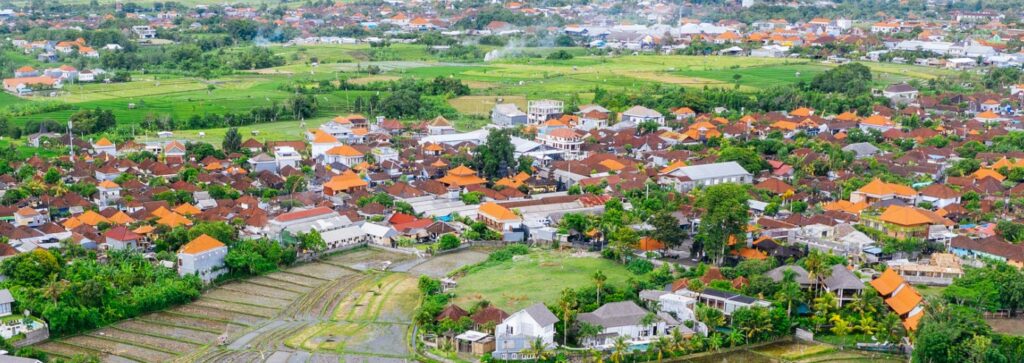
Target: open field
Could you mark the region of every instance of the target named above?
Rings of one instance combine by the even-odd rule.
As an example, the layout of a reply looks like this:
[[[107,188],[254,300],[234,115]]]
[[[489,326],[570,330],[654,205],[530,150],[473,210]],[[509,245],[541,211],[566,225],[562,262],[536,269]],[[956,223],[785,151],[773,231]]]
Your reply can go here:
[[[685,362],[702,363],[736,362],[751,363],[767,363],[782,362],[805,363],[844,362],[859,363],[892,363],[905,362],[906,358],[892,355],[851,350],[840,351],[828,345],[815,343],[791,342],[783,341],[753,348],[748,348],[715,354],[701,354],[694,358],[686,358]]]
[[[51,120],[62,122],[78,110],[98,108],[113,110],[119,125],[146,125],[154,120],[169,118],[180,124],[195,116],[231,113],[247,113],[255,107],[286,103],[295,93],[290,87],[296,82],[310,84],[325,80],[346,80],[356,85],[407,78],[428,79],[439,77],[458,78],[471,87],[471,95],[450,99],[449,103],[465,117],[452,120],[459,129],[468,130],[484,123],[497,97],[525,108],[525,99],[548,98],[567,100],[575,93],[582,102],[592,102],[594,87],[616,91],[653,93],[657,86],[708,87],[732,88],[736,83],[745,91],[809,80],[836,65],[801,59],[706,56],[666,56],[662,55],[586,56],[581,48],[565,48],[578,55],[575,59],[557,61],[540,58],[501,59],[491,62],[453,62],[429,53],[424,45],[396,44],[384,49],[360,45],[272,46],[270,50],[286,59],[286,65],[210,79],[162,74],[135,74],[132,82],[117,84],[68,84],[55,99],[72,105],[71,109],[11,117],[12,124],[21,125],[33,120]],[[304,121],[258,122],[240,127],[243,134],[262,140],[300,140],[303,128],[314,127],[335,116],[351,113],[356,99],[374,94],[387,98],[387,92],[344,90],[317,94],[318,109],[315,116]],[[923,80],[954,73],[948,70],[908,65],[864,63],[875,72],[876,86],[914,79]],[[219,144],[227,128],[201,130],[177,130],[175,138]],[[49,97],[20,98],[7,94],[0,96],[0,108],[17,103],[53,100]],[[563,48],[523,48],[524,52],[541,55]],[[371,64],[383,72],[372,76],[365,71]],[[151,138],[141,127],[135,131],[143,141]]]
[[[600,270],[608,277],[606,284],[623,287],[626,281],[632,274],[621,265],[606,259],[595,257],[576,257],[567,252],[543,251],[533,253],[470,273],[458,280],[458,287],[454,290],[456,294],[455,303],[467,308],[478,300],[487,300],[498,307],[510,312],[516,311],[536,302],[553,303],[564,288],[579,288],[593,285],[591,277],[594,272]]]
[[[1019,319],[985,319],[986,323],[995,331],[1003,334],[1023,336],[1024,334],[1024,320],[1017,318]]]
[[[295,272],[282,271],[255,278],[264,284],[251,281],[235,282],[209,290],[196,302],[121,322],[85,334],[42,343],[38,348],[56,357],[64,357],[83,352],[96,354],[105,362],[133,361],[142,362],[155,362],[175,360],[192,361],[192,355],[208,351],[221,335],[227,337],[229,342],[242,338],[249,332],[275,322],[278,316],[294,310],[302,310],[306,304],[315,303],[323,298],[322,288],[348,280],[358,280],[356,271],[333,265],[315,262],[295,267]],[[295,289],[274,288],[275,285]],[[327,300],[332,300],[335,296],[328,296]]]

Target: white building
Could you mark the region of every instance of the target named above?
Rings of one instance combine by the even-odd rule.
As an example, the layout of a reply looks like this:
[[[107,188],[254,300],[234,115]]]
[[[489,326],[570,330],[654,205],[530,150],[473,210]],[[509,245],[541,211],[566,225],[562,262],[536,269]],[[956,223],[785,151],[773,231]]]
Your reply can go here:
[[[210,236],[204,234],[181,247],[178,253],[178,269],[179,275],[184,276],[192,274],[198,275],[205,282],[209,282],[227,271],[224,262],[228,249],[226,245]]]
[[[649,121],[656,121],[660,126],[664,126],[665,120],[664,116],[660,112],[638,105],[630,108],[622,113],[622,116],[620,121],[630,123],[634,125],[639,125],[644,122]]]
[[[675,184],[677,190],[682,191],[690,190],[697,187],[704,187],[724,183],[729,183],[750,184],[752,181],[752,174],[744,169],[741,165],[733,161],[728,162],[686,166],[675,169],[668,174],[669,178],[662,177],[662,182],[671,184]]]
[[[562,101],[552,100],[538,100],[534,101],[529,101],[527,114],[528,122],[535,124],[538,124],[553,118],[560,118],[563,114],[564,104]]]
[[[624,338],[632,345],[648,344],[662,336],[671,335],[671,327],[678,325],[677,321],[666,314],[658,314],[656,319],[651,324],[644,324],[644,318],[649,312],[645,310],[632,301],[608,303],[592,312],[579,314],[578,321],[588,323],[602,327],[601,333],[596,336],[584,339],[583,346],[601,349],[608,349],[613,347],[616,340],[620,337]]]
[[[495,327],[496,350],[491,354],[494,358],[504,360],[519,360],[532,359],[533,355],[529,353],[531,345],[538,338],[551,349],[555,349],[554,337],[555,331],[554,324],[560,320],[542,303],[537,303],[515,313],[511,315],[500,324]]]
[[[295,168],[299,167],[298,165],[302,158],[302,157],[293,147],[287,146],[278,146],[274,148],[274,157],[276,161],[278,170],[288,166]]]

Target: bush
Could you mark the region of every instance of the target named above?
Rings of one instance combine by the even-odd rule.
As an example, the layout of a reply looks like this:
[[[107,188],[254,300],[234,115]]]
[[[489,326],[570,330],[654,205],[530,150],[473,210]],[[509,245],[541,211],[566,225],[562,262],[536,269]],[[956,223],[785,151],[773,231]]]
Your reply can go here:
[[[637,275],[642,275],[654,270],[654,264],[648,260],[638,258],[632,260],[627,264],[626,268],[633,273]]]
[[[572,54],[565,50],[559,50],[549,54],[547,57],[548,60],[569,60],[575,58]]]
[[[458,237],[452,234],[445,234],[439,239],[438,244],[438,250],[442,250],[441,251],[453,249],[459,247],[461,243]]]

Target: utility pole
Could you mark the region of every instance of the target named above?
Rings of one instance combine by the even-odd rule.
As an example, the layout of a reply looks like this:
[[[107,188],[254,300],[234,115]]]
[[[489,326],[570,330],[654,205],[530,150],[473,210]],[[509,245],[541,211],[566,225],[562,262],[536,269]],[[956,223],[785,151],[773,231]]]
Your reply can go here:
[[[67,131],[69,138],[69,148],[70,152],[69,155],[71,159],[72,162],[74,162],[74,156],[75,158],[74,151],[73,137],[72,126],[72,122],[70,118],[68,120],[67,127]]]

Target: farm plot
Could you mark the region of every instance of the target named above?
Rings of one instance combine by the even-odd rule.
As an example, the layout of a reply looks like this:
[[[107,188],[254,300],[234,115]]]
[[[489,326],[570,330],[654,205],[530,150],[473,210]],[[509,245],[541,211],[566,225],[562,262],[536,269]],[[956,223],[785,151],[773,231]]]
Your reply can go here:
[[[487,259],[488,255],[486,253],[474,250],[464,250],[458,252],[437,256],[412,268],[409,272],[412,276],[427,275],[436,278],[444,277],[450,272],[455,270],[463,266],[477,263]]]
[[[280,289],[268,288],[267,287],[246,282],[242,282],[240,283],[233,283],[221,286],[219,290],[233,291],[256,296],[263,296],[271,298],[289,300],[293,300],[299,296],[299,293],[289,291]]]
[[[527,101],[525,96],[504,95],[502,96],[491,96],[474,95],[470,96],[463,96],[450,99],[449,104],[458,111],[463,114],[484,116],[489,115],[495,104],[500,103],[513,103],[521,110],[527,110]]]
[[[332,265],[321,263],[311,263],[289,269],[288,272],[321,279],[334,280],[354,274],[354,272],[348,269]]]
[[[347,352],[384,356],[400,357],[408,355],[405,340],[405,333],[408,326],[397,324],[370,324],[362,328],[359,333],[352,336],[348,339],[345,350]]]
[[[66,339],[62,342],[72,345],[92,350],[115,355],[143,362],[156,362],[169,360],[176,355],[144,347],[91,336],[80,335]]]
[[[378,309],[376,320],[379,322],[402,323],[410,322],[411,312],[415,310],[419,299],[419,292],[417,288],[417,280],[411,277],[407,277],[394,286],[388,293]]]
[[[249,315],[254,317],[271,318],[280,310],[276,309],[234,302],[230,302],[205,298],[205,297],[191,304],[198,307],[212,308]]]
[[[413,258],[413,256],[399,253],[370,248],[366,248],[350,252],[329,257],[323,262],[335,265],[342,266],[353,269],[363,271],[375,268],[385,262],[397,263],[398,262],[408,260]]]
[[[260,317],[212,307],[196,305],[197,303],[186,305],[174,308],[168,311],[174,313],[181,314],[197,318],[203,318],[214,319],[226,322],[230,322],[241,325],[250,326],[262,320]]]
[[[109,354],[77,346],[71,345],[57,341],[51,341],[36,345],[34,347],[43,351],[52,356],[56,356],[69,358],[77,354],[84,354],[95,355],[105,362],[114,360]]]
[[[185,352],[190,351],[200,346],[201,344],[180,341],[148,335],[147,333],[142,334],[124,331],[113,328],[104,328],[90,333],[87,335],[103,339],[110,339],[130,344],[164,352]]]
[[[223,289],[217,289],[204,295],[204,297],[231,302],[238,302],[243,304],[259,306],[274,309],[282,309],[290,304],[291,300],[281,299],[251,294]]]
[[[283,282],[305,286],[311,288],[315,287],[327,281],[325,280],[283,271],[276,272],[266,275],[266,277]]]
[[[302,294],[309,292],[312,288],[312,287],[291,283],[285,280],[271,278],[269,276],[260,276],[246,281],[249,283],[260,285],[268,288],[272,288],[284,290]]]
[[[117,324],[114,328],[130,332],[142,334],[148,334],[166,337],[185,342],[189,342],[201,345],[207,344],[216,340],[219,334],[213,332],[203,331],[168,325],[164,325],[155,323],[137,320],[131,320]]]
[[[160,325],[166,325],[213,333],[221,333],[227,331],[231,331],[240,330],[248,325],[240,322],[231,322],[220,320],[210,320],[216,318],[212,316],[206,317],[197,317],[166,312],[159,312],[144,316],[138,319],[144,322]]]

